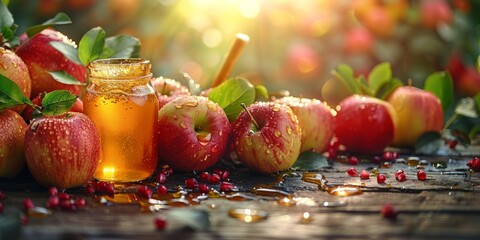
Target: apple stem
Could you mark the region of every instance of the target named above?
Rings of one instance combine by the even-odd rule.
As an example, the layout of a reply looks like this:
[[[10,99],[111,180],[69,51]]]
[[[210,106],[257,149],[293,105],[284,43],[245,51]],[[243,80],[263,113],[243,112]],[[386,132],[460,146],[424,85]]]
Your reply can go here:
[[[407,80],[407,83],[410,88],[412,85],[412,79],[411,78]]]
[[[249,111],[244,103],[241,103],[242,108],[245,110],[250,117],[253,123],[257,129],[261,129],[260,128],[258,124],[251,113]]]

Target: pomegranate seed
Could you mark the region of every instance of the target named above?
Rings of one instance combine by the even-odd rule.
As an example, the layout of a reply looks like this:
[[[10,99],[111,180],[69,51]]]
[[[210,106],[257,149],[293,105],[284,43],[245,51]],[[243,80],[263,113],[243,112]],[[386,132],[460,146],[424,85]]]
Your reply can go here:
[[[215,173],[212,173],[210,176],[209,180],[211,184],[215,184],[213,185],[219,184],[221,179],[219,175]]]
[[[422,170],[421,170],[417,172],[417,176],[418,180],[422,181],[426,180],[427,176],[426,172]]]
[[[364,170],[362,170],[360,174],[360,178],[363,179],[369,179],[370,175],[370,173],[368,171]]]
[[[215,169],[211,172],[217,174],[218,176],[222,176],[223,173],[224,172],[219,169]]]
[[[0,214],[2,214],[4,209],[4,206],[2,202],[0,202]]]
[[[5,195],[3,191],[0,191],[0,201],[2,201],[5,197]]]
[[[448,142],[448,147],[453,150],[455,149],[458,143],[457,141],[453,140],[449,141]]]
[[[60,205],[59,204],[60,201],[58,196],[53,195],[49,197],[47,201],[47,205],[46,203],[47,208],[56,208]]]
[[[480,161],[479,157],[475,157],[473,158],[469,161],[468,161],[466,165],[470,168],[476,172],[479,172],[480,170]]]
[[[137,192],[141,197],[146,198],[148,199],[152,197],[153,192],[146,186],[142,186],[137,189]]]
[[[194,189],[198,188],[198,183],[196,179],[194,178],[188,178],[190,179],[186,179],[184,183],[185,184],[185,188],[190,189]]]
[[[167,223],[166,219],[165,219],[161,217],[157,217],[154,219],[154,223],[157,230],[164,230],[166,228],[167,224]]]
[[[229,172],[227,171],[222,171],[224,172],[220,175],[222,180],[224,180],[224,181],[228,179],[229,175]]]
[[[113,183],[107,183],[105,187],[104,188],[103,193],[107,194],[108,195],[113,195],[115,192],[115,188]]]
[[[398,152],[391,152],[392,161],[393,160],[394,160],[398,158]]]
[[[65,193],[59,193],[58,196],[60,200],[67,200],[71,199],[71,196],[69,194]]]
[[[377,156],[374,156],[372,160],[373,163],[376,164],[380,164],[381,162],[381,157]]]
[[[162,173],[159,173],[157,177],[157,179],[158,183],[162,184],[166,182],[166,175]]]
[[[34,205],[33,201],[30,198],[26,197],[28,198],[25,198],[23,202],[24,208],[26,210],[30,209],[36,206]]]
[[[222,182],[220,186],[220,190],[224,192],[231,192],[233,189],[233,185],[231,183],[227,182]]]
[[[401,174],[400,172],[397,176],[396,174],[396,179],[400,182],[406,181],[407,179],[406,175],[403,171]]]
[[[50,187],[48,190],[50,196],[54,196],[58,194],[58,189],[55,187]]]
[[[86,187],[86,189],[87,193],[92,194],[96,193],[95,192],[95,188],[93,184],[88,184]]]
[[[210,177],[210,173],[208,172],[202,172],[200,175],[200,180],[206,182],[208,182]]]
[[[400,169],[395,172],[395,177],[397,178],[399,174],[404,174],[405,173],[404,170]]]
[[[78,198],[75,202],[75,206],[78,208],[81,208],[86,207],[87,204],[86,199],[82,198]]]
[[[355,168],[354,167],[350,167],[347,171],[348,175],[352,177],[357,176],[357,172]]]
[[[385,175],[380,173],[380,174],[377,175],[377,183],[378,183],[380,184],[385,182],[386,181],[386,177]]]
[[[161,184],[158,188],[158,191],[157,189],[158,194],[163,195],[167,194],[168,192],[166,186],[162,185]]]
[[[381,210],[381,213],[384,218],[391,219],[396,219],[398,214],[398,213],[392,205],[388,204],[387,204],[383,206]]]
[[[96,188],[96,190],[102,193],[106,193],[106,190],[108,183],[104,181],[100,181],[102,182],[98,182]]]
[[[348,160],[350,165],[357,165],[359,164],[359,160],[358,158],[354,156],[350,156]]]
[[[72,203],[71,199],[67,199],[69,200],[61,200],[59,204],[60,209],[66,211],[76,211],[77,209],[76,205]]]
[[[204,184],[200,184],[199,187],[200,194],[201,193],[209,193],[210,189],[208,185]]]

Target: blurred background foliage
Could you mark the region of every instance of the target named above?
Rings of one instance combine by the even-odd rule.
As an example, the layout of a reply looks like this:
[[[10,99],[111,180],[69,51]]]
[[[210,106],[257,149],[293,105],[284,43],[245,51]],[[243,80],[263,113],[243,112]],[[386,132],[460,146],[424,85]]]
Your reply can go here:
[[[236,34],[240,32],[250,35],[250,40],[235,67],[233,74],[244,76],[255,84],[263,84],[271,91],[289,90],[292,95],[320,98],[323,83],[332,77],[331,70],[343,62],[352,66],[357,74],[366,74],[378,63],[386,61],[391,63],[394,75],[406,83],[408,79],[413,79],[413,85],[422,88],[425,78],[434,71],[448,70],[452,75],[458,96],[473,96],[480,91],[480,78],[478,67],[480,24],[480,1],[472,0],[305,0],[298,1],[278,0],[83,0],[5,0],[22,32],[28,26],[40,23],[52,17],[59,11],[65,12],[72,18],[73,24],[56,28],[77,42],[91,27],[102,26],[109,36],[125,33],[138,37],[142,44],[141,57],[150,59],[155,76],[172,76],[179,72],[188,72],[204,89],[210,86]]]

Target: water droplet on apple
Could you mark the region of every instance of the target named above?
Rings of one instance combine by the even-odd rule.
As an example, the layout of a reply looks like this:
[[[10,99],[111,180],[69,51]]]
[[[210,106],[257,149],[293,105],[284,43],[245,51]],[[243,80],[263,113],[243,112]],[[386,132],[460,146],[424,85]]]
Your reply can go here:
[[[290,126],[287,126],[286,129],[287,132],[290,136],[292,134],[292,130]]]
[[[276,137],[281,137],[281,132],[279,130],[275,130],[274,133]]]
[[[279,110],[279,107],[278,106],[274,106],[272,110],[276,112],[280,111]]]
[[[223,131],[221,130],[218,132],[219,136],[222,136],[223,135]]]
[[[201,132],[203,133],[198,133],[197,136],[198,142],[199,140],[200,145],[205,146],[210,142],[211,138],[211,133],[207,133]]]
[[[175,106],[177,109],[181,109],[182,107],[182,105],[177,105]]]
[[[212,154],[213,153],[217,153],[220,149],[220,146],[218,144],[214,144],[211,149]]]
[[[185,122],[181,122],[180,124],[182,128],[186,129],[186,125]]]
[[[196,107],[198,104],[198,102],[188,102],[184,104],[185,106],[192,107]]]
[[[251,146],[253,143],[251,139],[252,138],[247,137],[246,139],[245,137],[245,140],[247,144],[247,145]]]
[[[177,115],[175,114],[171,117],[176,120],[177,119]]]

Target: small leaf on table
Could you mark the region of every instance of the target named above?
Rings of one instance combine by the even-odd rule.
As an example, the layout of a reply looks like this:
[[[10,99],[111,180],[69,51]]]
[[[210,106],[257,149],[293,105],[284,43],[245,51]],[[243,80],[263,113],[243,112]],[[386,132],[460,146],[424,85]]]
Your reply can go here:
[[[329,165],[327,159],[322,155],[318,153],[310,151],[306,151],[306,152],[301,153],[299,157],[295,163],[292,167],[292,169],[297,170],[317,170],[324,167],[328,167]]]
[[[433,154],[437,152],[443,144],[443,140],[441,137],[440,133],[436,132],[427,132],[423,134],[417,139],[415,146],[415,152],[418,154]]]

